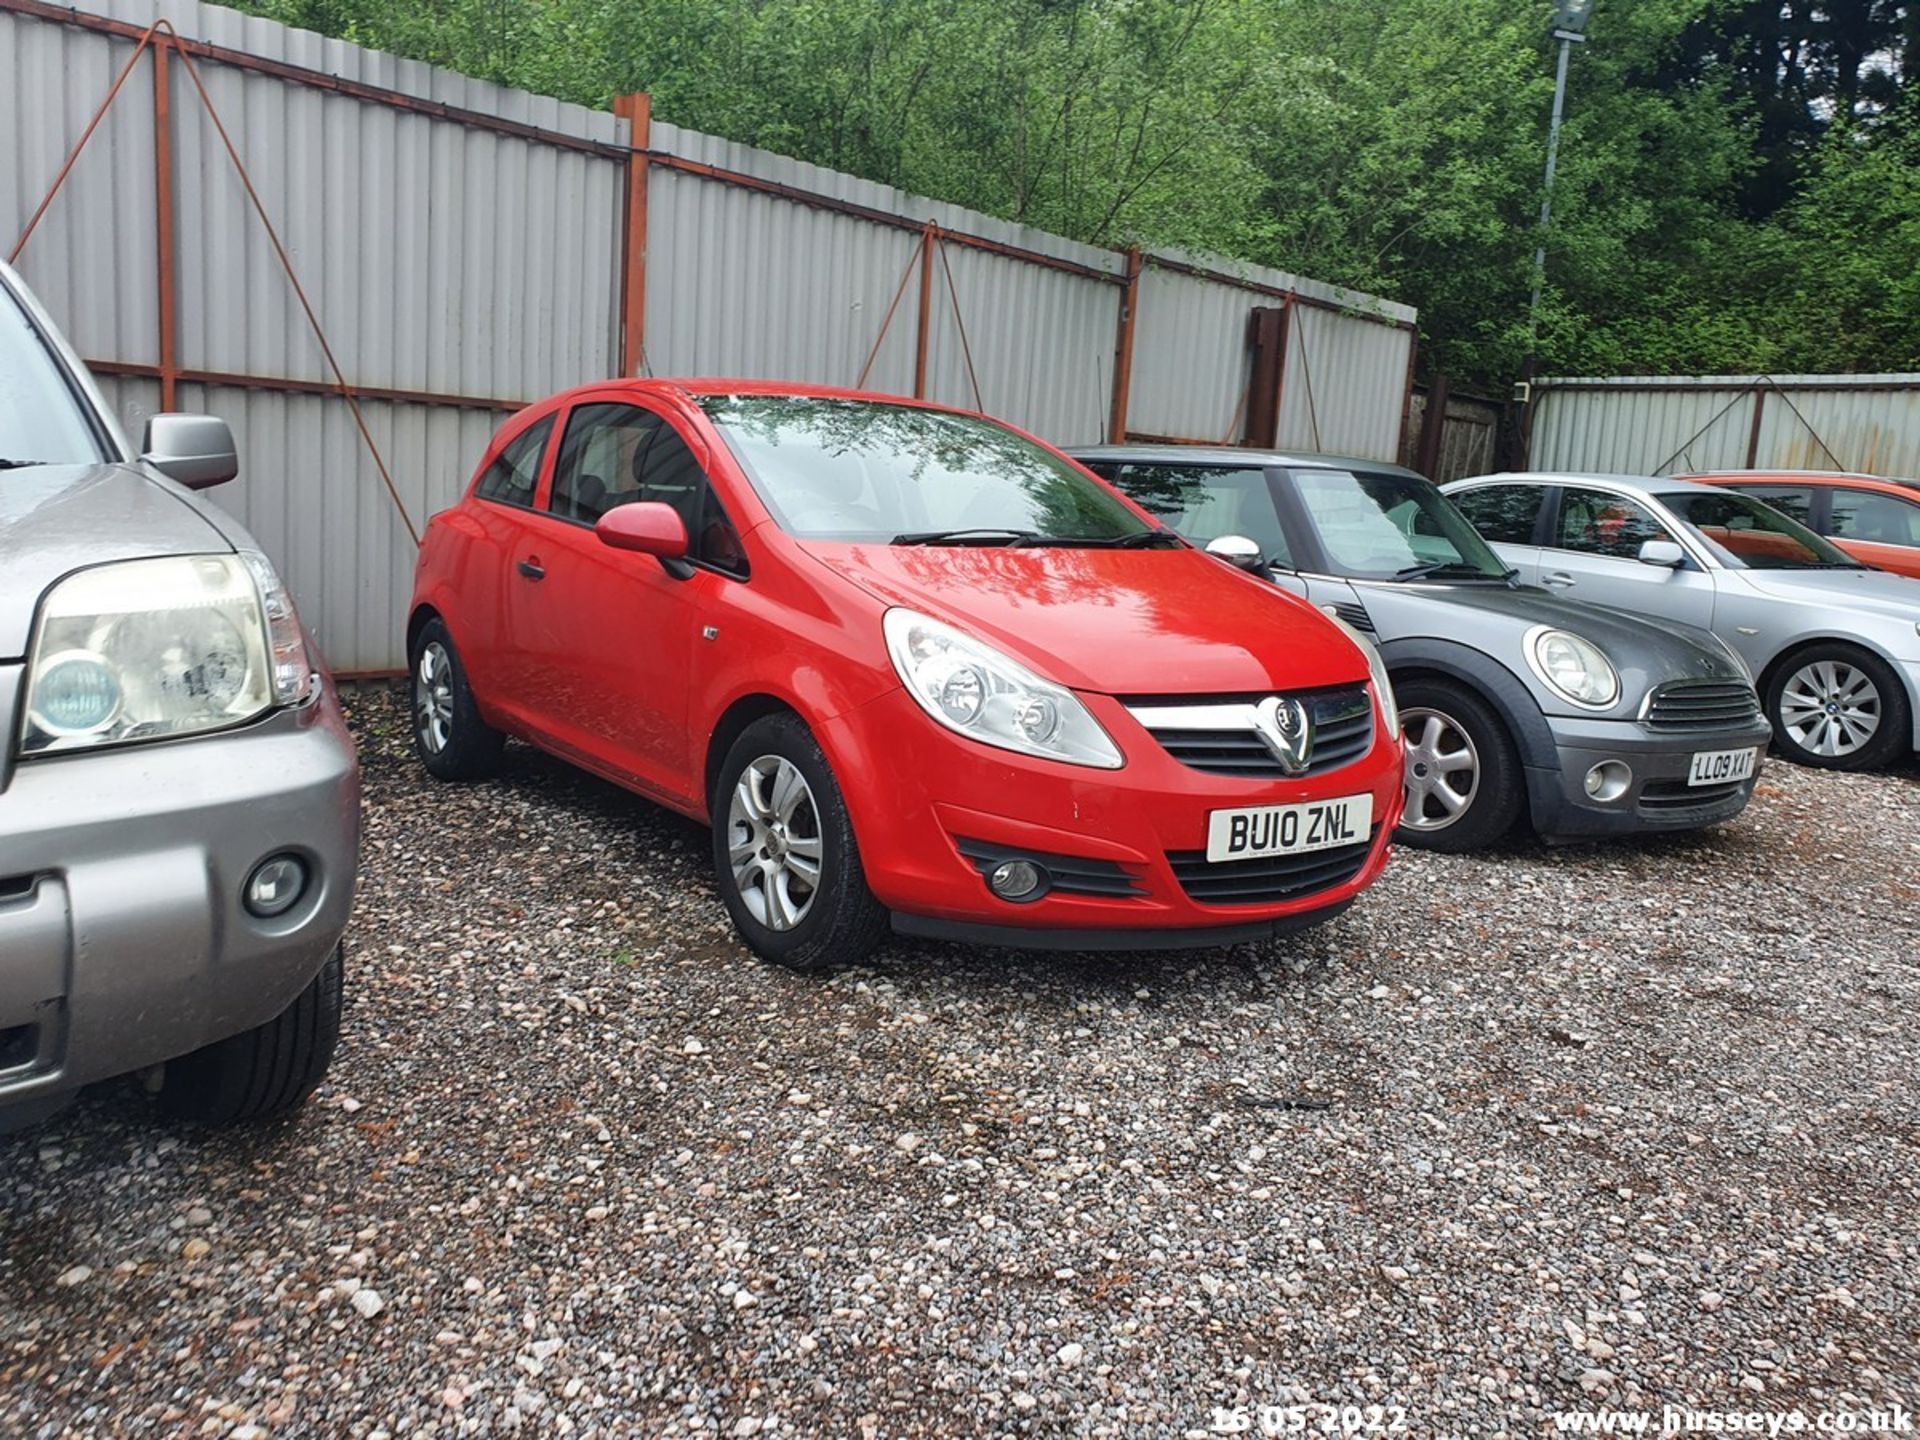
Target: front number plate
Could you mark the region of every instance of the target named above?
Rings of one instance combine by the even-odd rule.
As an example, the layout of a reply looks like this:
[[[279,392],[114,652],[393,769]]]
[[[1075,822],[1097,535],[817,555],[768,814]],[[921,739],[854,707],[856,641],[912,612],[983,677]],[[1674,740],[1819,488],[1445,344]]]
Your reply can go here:
[[[1207,858],[1210,862],[1245,860],[1277,855],[1303,853],[1358,843],[1368,839],[1372,820],[1372,795],[1361,795],[1287,805],[1213,811],[1209,818]]]
[[[1695,753],[1691,759],[1688,781],[1689,786],[1717,785],[1741,781],[1754,775],[1759,751],[1755,747],[1735,750]]]

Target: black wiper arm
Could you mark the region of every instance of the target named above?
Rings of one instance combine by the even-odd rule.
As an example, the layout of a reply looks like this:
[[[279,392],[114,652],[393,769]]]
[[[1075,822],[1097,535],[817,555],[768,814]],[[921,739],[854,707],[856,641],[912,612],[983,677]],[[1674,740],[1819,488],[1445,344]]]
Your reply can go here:
[[[956,529],[899,533],[889,543],[899,546],[946,544],[1010,545],[1027,543],[1041,538],[1035,532],[999,527],[975,527]]]
[[[1114,549],[1159,547],[1163,545],[1184,546],[1184,542],[1172,531],[1162,527],[1115,537],[1090,537],[1035,535],[1020,541],[1021,546],[1038,547],[1107,548]]]
[[[1464,570],[1479,578],[1495,578],[1470,562],[1457,560],[1432,562],[1403,568],[1394,574],[1393,580],[1402,581],[1423,578],[1451,570]]]
[[[41,466],[50,463],[43,461],[0,457],[0,471]]]

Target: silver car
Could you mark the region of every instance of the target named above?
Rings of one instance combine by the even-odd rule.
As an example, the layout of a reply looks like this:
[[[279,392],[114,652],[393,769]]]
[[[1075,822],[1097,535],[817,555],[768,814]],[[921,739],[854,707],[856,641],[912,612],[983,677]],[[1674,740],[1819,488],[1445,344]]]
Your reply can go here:
[[[1730,490],[1675,480],[1604,474],[1516,473],[1461,480],[1444,488],[1525,582],[1664,621],[1708,628],[1742,654],[1756,676],[1779,752],[1803,764],[1849,770],[1876,769],[1920,747],[1920,581],[1863,566],[1803,525],[1757,499]]]
[[[1341,457],[1188,447],[1108,446],[1076,450],[1075,457],[1189,538],[1334,612],[1373,639],[1391,675],[1407,749],[1407,808],[1398,839],[1429,848],[1461,852],[1495,841],[1524,815],[1538,834],[1553,839],[1689,829],[1724,821],[1741,812],[1752,794],[1768,734],[1750,678],[1738,658],[1705,631],[1665,630],[1632,617],[1518,584],[1461,514],[1422,476],[1394,465]],[[1226,735],[1183,737],[1195,764],[1227,763],[1234,753]]]
[[[168,1111],[212,1123],[266,1115],[301,1104],[326,1072],[339,1030],[342,980],[340,944],[353,898],[359,831],[357,760],[339,709],[280,579],[242,527],[192,493],[236,473],[232,440],[223,422],[199,416],[154,416],[140,456],[131,451],[80,363],[13,272],[0,264],[0,777],[0,1129],[49,1114],[88,1082],[140,1071]]]

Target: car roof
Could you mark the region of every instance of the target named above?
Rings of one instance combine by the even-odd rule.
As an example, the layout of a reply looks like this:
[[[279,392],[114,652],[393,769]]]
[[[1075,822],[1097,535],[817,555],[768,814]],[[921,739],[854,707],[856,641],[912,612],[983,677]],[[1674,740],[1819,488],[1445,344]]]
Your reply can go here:
[[[1447,483],[1446,489],[1491,483],[1550,484],[1561,485],[1590,483],[1598,486],[1650,495],[1693,492],[1711,493],[1716,487],[1676,478],[1604,472],[1574,472],[1522,471],[1518,472],[1501,472],[1465,478]]]
[[[1394,463],[1362,457],[1253,448],[1173,444],[1063,445],[1065,452],[1082,461],[1112,461],[1159,465],[1197,464],[1371,471],[1394,473],[1424,480],[1417,472]]]
[[[724,395],[784,396],[800,398],[837,399],[878,403],[969,415],[981,412],[902,395],[812,383],[729,377],[624,377],[614,376],[573,387],[548,398],[555,402],[584,392],[626,388],[639,395],[673,395],[688,398]]]
[[[1765,484],[1787,482],[1836,483],[1843,482],[1910,496],[1915,489],[1920,487],[1920,481],[1858,472],[1823,470],[1757,469],[1753,470],[1720,470],[1689,472],[1682,478],[1703,480],[1712,483],[1740,482]]]

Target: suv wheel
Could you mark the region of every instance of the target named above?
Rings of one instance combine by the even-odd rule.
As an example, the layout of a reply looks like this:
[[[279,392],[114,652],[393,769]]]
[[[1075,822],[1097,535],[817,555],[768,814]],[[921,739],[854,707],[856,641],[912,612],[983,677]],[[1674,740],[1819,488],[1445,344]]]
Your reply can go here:
[[[888,930],[888,914],[866,886],[854,833],[837,781],[815,739],[797,715],[772,715],[752,723],[735,742],[720,768],[711,802],[717,882],[731,918],[750,948],[762,957],[801,971],[862,962],[877,946]]]
[[[217,1042],[167,1064],[159,1096],[160,1107],[176,1117],[213,1125],[272,1117],[299,1108],[324,1078],[336,1048],[340,1029],[343,981],[343,946],[336,946],[315,978],[284,1012],[259,1027]]]
[[[465,780],[485,777],[497,767],[504,744],[504,735],[482,721],[463,667],[444,622],[436,617],[420,628],[410,659],[410,686],[414,744],[417,755],[430,773],[443,780]]]
[[[1524,797],[1517,752],[1500,718],[1477,693],[1450,681],[1421,679],[1394,686],[1407,749],[1406,808],[1396,838],[1401,844],[1457,854],[1486,846],[1510,831],[1519,817]]]
[[[1774,745],[1785,757],[1803,765],[1842,770],[1868,770],[1886,765],[1910,743],[1910,720],[1905,690],[1890,668],[1876,656],[1853,646],[1838,643],[1813,646],[1789,657],[1776,669],[1766,689],[1766,711],[1774,732]]]

